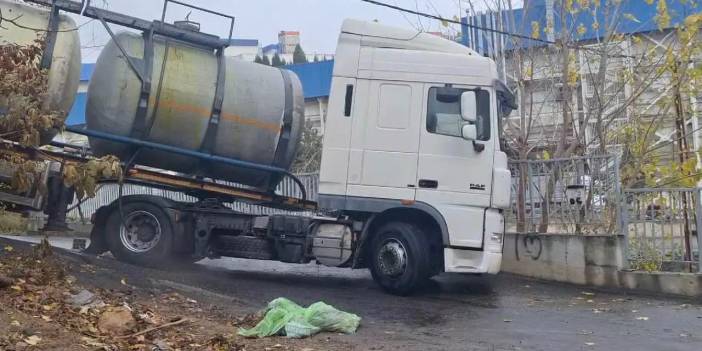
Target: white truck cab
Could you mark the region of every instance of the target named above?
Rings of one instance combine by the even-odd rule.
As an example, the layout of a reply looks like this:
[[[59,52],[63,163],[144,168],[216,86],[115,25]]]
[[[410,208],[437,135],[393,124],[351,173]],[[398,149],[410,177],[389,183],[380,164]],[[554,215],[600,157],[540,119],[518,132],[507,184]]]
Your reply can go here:
[[[424,238],[423,244],[432,246],[431,263],[434,271],[469,273],[497,273],[500,268],[504,222],[502,211],[510,205],[510,178],[506,154],[500,150],[500,116],[515,108],[512,94],[499,82],[495,63],[464,46],[434,35],[353,20],[345,20],[337,49],[323,145],[319,191],[319,208],[336,209],[354,218],[366,215],[364,236],[377,235],[387,223],[411,223]],[[391,261],[378,264],[391,271],[387,266],[409,264],[411,250],[399,240],[381,243],[369,238],[367,245],[386,245],[371,251],[366,263],[373,270],[374,260],[381,260],[385,252]]]

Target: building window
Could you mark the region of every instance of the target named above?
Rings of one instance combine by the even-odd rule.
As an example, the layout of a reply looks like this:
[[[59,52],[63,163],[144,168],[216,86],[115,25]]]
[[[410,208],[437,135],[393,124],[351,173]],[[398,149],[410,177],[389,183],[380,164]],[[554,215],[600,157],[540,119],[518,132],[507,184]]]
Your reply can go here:
[[[457,137],[461,137],[462,126],[468,123],[462,119],[461,114],[460,95],[468,89],[435,87],[429,88],[427,116],[427,131],[431,133]],[[486,141],[490,139],[490,96],[488,91],[484,90],[476,90],[477,110],[477,119],[475,123],[477,131],[477,139],[481,141]]]

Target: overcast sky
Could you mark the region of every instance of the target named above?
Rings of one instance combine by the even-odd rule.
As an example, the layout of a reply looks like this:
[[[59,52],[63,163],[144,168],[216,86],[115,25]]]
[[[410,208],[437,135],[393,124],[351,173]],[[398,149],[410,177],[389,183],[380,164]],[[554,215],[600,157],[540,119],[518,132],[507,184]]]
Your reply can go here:
[[[344,18],[352,18],[372,21],[377,20],[381,23],[409,28],[422,27],[427,31],[435,31],[443,28],[437,20],[419,19],[415,16],[365,3],[358,0],[181,0],[190,3],[235,16],[236,20],[234,31],[234,38],[259,39],[263,45],[277,42],[277,33],[281,30],[295,30],[301,32],[301,44],[307,53],[333,53],[341,24]],[[150,20],[160,18],[163,0],[92,0],[94,4],[107,7],[111,10]],[[465,5],[466,1],[454,0],[382,0],[386,2],[409,8],[417,8],[421,11],[453,18],[461,13],[460,3]],[[81,42],[84,62],[94,62],[103,44],[108,41],[108,37],[98,20],[81,27]],[[203,31],[226,37],[229,28],[226,20],[216,18],[193,10],[190,20],[201,22]],[[176,5],[169,5],[167,20],[183,19],[187,12],[183,7]],[[85,23],[88,19],[76,17],[78,24]]]

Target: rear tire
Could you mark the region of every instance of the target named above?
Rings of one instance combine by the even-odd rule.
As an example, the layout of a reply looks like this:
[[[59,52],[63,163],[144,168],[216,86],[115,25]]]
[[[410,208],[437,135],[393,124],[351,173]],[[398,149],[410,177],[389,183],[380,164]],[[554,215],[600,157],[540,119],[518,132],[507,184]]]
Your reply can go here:
[[[138,265],[153,267],[163,266],[171,262],[173,258],[173,234],[171,220],[160,207],[146,202],[123,203],[121,214],[118,206],[114,208],[106,221],[105,234],[108,247],[114,256],[119,260]],[[125,228],[124,223],[129,229]]]
[[[429,243],[424,233],[419,226],[410,223],[398,222],[390,222],[383,225],[374,233],[370,254],[370,268],[373,278],[383,289],[392,294],[404,296],[409,294],[422,285],[429,279],[431,272],[431,259]]]

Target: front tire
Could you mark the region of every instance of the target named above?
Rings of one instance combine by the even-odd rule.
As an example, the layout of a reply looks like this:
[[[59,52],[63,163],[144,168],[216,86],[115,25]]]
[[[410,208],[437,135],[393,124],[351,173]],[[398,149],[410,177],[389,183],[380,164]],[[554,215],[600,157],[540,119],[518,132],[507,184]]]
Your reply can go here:
[[[111,252],[118,260],[142,266],[156,267],[166,265],[172,258],[173,252],[173,231],[170,219],[162,209],[152,204],[144,202],[124,203],[121,213],[116,205],[106,222],[106,241]]]
[[[411,223],[397,222],[390,222],[382,226],[376,231],[372,241],[370,256],[370,268],[373,278],[383,289],[392,294],[404,296],[409,294],[428,280],[431,272],[430,246],[425,234],[420,227]]]

